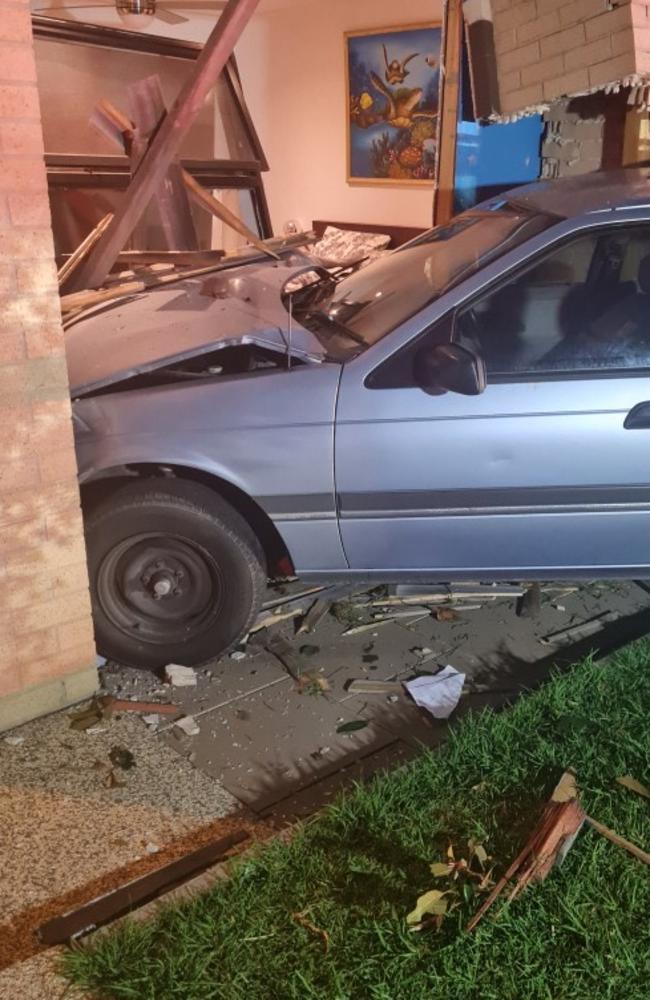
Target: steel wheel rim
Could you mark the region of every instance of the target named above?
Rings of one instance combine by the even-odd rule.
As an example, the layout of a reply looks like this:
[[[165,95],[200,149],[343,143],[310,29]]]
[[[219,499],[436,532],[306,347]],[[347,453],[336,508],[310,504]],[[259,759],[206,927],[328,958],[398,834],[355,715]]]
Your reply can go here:
[[[205,548],[187,537],[153,533],[141,533],[129,537],[116,545],[104,556],[97,573],[97,596],[101,609],[112,625],[134,640],[163,644],[190,638],[207,632],[217,621],[221,612],[225,595],[223,575],[215,559]]]

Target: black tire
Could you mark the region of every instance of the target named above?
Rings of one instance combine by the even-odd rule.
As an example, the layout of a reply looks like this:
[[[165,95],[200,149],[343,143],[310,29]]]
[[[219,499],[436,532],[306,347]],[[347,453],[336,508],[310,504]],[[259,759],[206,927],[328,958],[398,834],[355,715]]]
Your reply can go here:
[[[96,642],[101,655],[126,665],[156,669],[172,662],[190,666],[211,661],[231,648],[248,631],[261,606],[267,581],[264,555],[260,543],[245,520],[229,504],[206,486],[181,480],[138,480],[116,491],[93,510],[86,518],[86,537]]]

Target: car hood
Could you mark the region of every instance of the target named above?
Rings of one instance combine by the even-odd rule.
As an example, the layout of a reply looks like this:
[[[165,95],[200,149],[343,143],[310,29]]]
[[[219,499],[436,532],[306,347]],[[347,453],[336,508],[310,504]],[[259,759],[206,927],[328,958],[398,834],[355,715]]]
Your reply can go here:
[[[67,324],[65,338],[71,393],[73,397],[82,396],[133,377],[222,348],[242,344],[252,344],[318,363],[324,359],[324,349],[316,336],[294,321],[289,332],[289,316],[281,297],[286,283],[315,267],[309,257],[294,253],[279,260],[233,267],[190,278],[175,280],[129,297],[95,307]]]

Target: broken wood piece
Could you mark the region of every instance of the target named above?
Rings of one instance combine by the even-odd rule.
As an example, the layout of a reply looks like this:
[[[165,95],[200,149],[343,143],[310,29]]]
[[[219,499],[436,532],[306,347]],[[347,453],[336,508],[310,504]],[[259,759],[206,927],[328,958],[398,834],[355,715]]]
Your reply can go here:
[[[113,217],[113,213],[107,213],[59,268],[57,275],[59,287],[63,285],[68,278],[73,273],[100,238],[111,221]]]
[[[333,602],[332,599],[323,598],[315,601],[303,619],[297,631],[297,635],[307,634],[311,633],[325,617],[329,612]]]
[[[250,243],[263,253],[277,260],[281,259],[279,255],[242,222],[235,214],[201,185],[182,167],[181,172],[184,185],[196,202],[212,214],[241,235]]]
[[[602,630],[605,625],[614,622],[621,616],[616,612],[603,612],[595,617],[577,625],[555,632],[549,634],[540,638],[540,642],[545,645],[555,645],[566,640],[570,640],[574,639],[579,640],[590,636]]]
[[[174,715],[180,711],[179,707],[173,704],[156,702],[134,701],[119,699],[112,696],[106,696],[101,701],[103,708],[106,713],[124,712],[132,712],[144,714]]]
[[[135,267],[141,265],[149,265],[159,263],[166,263],[178,267],[204,266],[218,263],[224,258],[224,250],[212,249],[210,250],[187,251],[167,250],[129,250],[120,252],[117,258],[117,263],[129,265]]]
[[[62,296],[60,300],[62,313],[75,309],[85,309],[115,299],[128,296],[145,290],[146,286],[144,282],[138,281],[132,281],[109,288],[96,290],[88,289]]]
[[[298,592],[294,594],[290,594],[267,601],[262,606],[262,610],[265,611],[302,600],[316,594],[322,593],[330,588],[322,586],[316,586],[303,591]]]
[[[306,663],[302,658],[295,650],[290,643],[280,636],[276,635],[271,638],[267,644],[266,648],[270,652],[283,664],[293,679],[299,682],[302,675],[308,672]]]
[[[541,591],[539,583],[533,583],[524,593],[519,599],[517,603],[516,613],[518,617],[529,618],[538,617],[541,611]]]
[[[589,816],[585,816],[586,821],[594,830],[614,844],[626,851],[646,865],[650,866],[650,854],[643,850],[633,843],[622,837],[610,829]]]
[[[366,679],[355,679],[348,683],[345,689],[348,694],[390,694],[403,693],[403,686],[401,682],[386,681]]]
[[[140,163],[111,222],[74,277],[76,289],[100,286],[109,272],[118,254],[123,248],[146,209],[158,186],[163,180],[186,135],[203,107],[205,100],[215,84],[243,31],[259,4],[259,0],[229,0],[204,45],[171,109],[162,121]]]
[[[259,617],[250,629],[250,635],[262,629],[274,626],[284,621],[304,615],[304,608],[298,607],[285,612]]]
[[[512,879],[517,877],[518,881],[511,891],[509,899],[513,899],[530,882],[543,880],[557,863],[561,863],[586,819],[586,815],[580,806],[572,772],[564,772],[532,833],[519,853],[466,926],[466,932],[471,932],[507,886]],[[567,788],[575,790],[575,798],[565,798]],[[567,779],[570,775],[573,784]],[[555,799],[556,794],[562,801]]]
[[[373,621],[373,622],[349,628],[342,633],[343,636],[352,636],[371,631],[383,625],[385,625],[395,620],[393,616],[382,618]]]

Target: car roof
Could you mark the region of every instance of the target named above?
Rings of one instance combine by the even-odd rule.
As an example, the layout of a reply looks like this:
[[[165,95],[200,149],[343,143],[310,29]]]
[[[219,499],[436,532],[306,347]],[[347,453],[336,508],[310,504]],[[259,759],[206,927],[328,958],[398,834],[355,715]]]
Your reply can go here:
[[[551,180],[543,180],[512,189],[478,207],[496,207],[500,200],[507,200],[540,212],[548,213],[567,218],[586,214],[626,208],[646,207],[650,210],[650,168],[628,168],[610,171],[599,171],[574,177]]]

